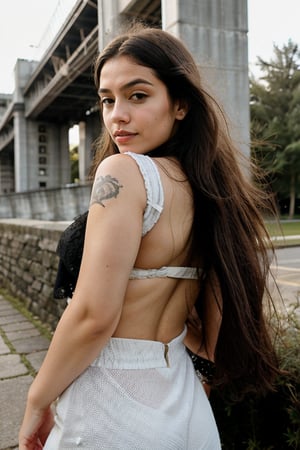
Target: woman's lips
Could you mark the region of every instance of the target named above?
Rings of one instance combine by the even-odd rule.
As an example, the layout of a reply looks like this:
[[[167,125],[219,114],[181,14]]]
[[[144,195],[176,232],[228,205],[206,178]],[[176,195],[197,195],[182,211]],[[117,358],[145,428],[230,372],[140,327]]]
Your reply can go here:
[[[114,134],[114,138],[116,143],[121,144],[123,144],[128,142],[138,134],[124,131],[119,131],[115,133]]]

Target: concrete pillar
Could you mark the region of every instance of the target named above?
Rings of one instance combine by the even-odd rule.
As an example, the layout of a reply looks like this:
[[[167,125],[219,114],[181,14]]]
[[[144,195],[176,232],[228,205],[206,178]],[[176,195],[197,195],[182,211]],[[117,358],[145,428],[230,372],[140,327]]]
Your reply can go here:
[[[111,40],[114,36],[120,32],[119,27],[120,22],[119,11],[119,2],[116,0],[98,0],[98,13],[99,35],[98,39],[99,41],[99,51],[101,51]]]
[[[224,108],[231,121],[232,134],[246,155],[249,155],[249,128],[250,124],[249,103],[248,59],[247,22],[247,0],[161,0],[162,18],[163,28],[181,39],[192,53],[200,67],[204,84]]]
[[[99,137],[101,129],[100,121],[98,113],[88,116],[86,121],[84,123],[83,121],[79,123],[79,150],[78,148],[79,156],[79,178],[82,183],[88,180],[89,173],[93,158],[94,152],[94,144],[95,140]]]
[[[30,167],[32,163],[29,152],[27,119],[25,119],[24,108],[23,88],[31,75],[34,65],[29,61],[18,59],[14,69],[15,81],[15,89],[13,94],[14,112],[14,159],[15,181],[15,188],[16,192],[20,192],[28,190],[32,188],[29,178],[30,176]]]
[[[60,185],[64,185],[71,182],[71,168],[69,148],[69,126],[65,124],[61,126],[59,132],[60,136],[59,163],[59,171]]]
[[[28,182],[28,165],[30,162],[28,156],[27,137],[27,133],[26,120],[24,114],[24,109],[20,107],[20,109],[16,109],[14,113],[14,164],[15,184],[15,188],[16,192],[20,192],[25,191],[29,189]]]
[[[84,182],[87,180],[90,167],[91,163],[91,152],[92,140],[91,135],[88,131],[88,127],[87,122],[80,121],[79,126],[79,150],[78,148],[79,156],[79,176],[80,182]]]
[[[39,179],[39,183],[41,188],[41,183],[45,183],[47,188],[51,188],[59,186],[63,186],[71,182],[70,175],[69,137],[69,128],[67,124],[57,124],[44,122],[39,124],[39,128],[43,130],[46,137],[45,144],[39,145],[39,149],[45,148],[45,152],[44,156],[39,150],[39,174],[44,167],[45,171],[45,176],[40,174]],[[42,160],[45,160],[45,164],[42,164]]]

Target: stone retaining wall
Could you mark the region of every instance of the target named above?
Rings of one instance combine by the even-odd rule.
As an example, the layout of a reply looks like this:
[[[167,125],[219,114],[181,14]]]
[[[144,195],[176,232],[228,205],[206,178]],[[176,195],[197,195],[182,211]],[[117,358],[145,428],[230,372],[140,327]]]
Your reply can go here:
[[[64,221],[73,220],[76,216],[85,211],[88,207],[90,199],[91,185],[92,184],[88,183],[84,185],[72,185],[59,188],[45,189],[0,195],[0,219],[13,218],[32,219],[44,221]]]
[[[53,295],[53,289],[58,263],[58,257],[56,254],[56,247],[61,234],[70,222],[51,222],[32,220],[12,219],[2,220],[0,222],[0,287],[6,288],[12,295],[23,301],[28,310],[40,318],[43,322],[48,324],[54,329],[65,306],[65,300],[54,300]]]

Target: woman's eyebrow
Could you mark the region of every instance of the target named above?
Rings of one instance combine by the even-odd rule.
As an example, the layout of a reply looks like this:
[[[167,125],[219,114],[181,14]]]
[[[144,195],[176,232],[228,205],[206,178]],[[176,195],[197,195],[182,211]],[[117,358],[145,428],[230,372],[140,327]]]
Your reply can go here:
[[[125,90],[134,86],[137,84],[146,84],[152,86],[153,86],[153,84],[147,80],[141,78],[137,78],[129,82],[122,86],[121,90]],[[111,92],[111,90],[106,88],[101,88],[100,86],[98,93],[106,93]]]

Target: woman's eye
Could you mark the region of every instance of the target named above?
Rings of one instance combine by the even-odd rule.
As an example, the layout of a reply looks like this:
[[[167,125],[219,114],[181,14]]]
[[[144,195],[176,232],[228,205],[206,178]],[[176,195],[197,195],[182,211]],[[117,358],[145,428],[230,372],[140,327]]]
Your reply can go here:
[[[109,105],[113,103],[113,99],[112,98],[104,97],[105,98],[100,98],[100,103],[103,105]]]
[[[137,101],[142,100],[147,97],[147,95],[143,93],[134,93],[131,97],[131,99]]]

